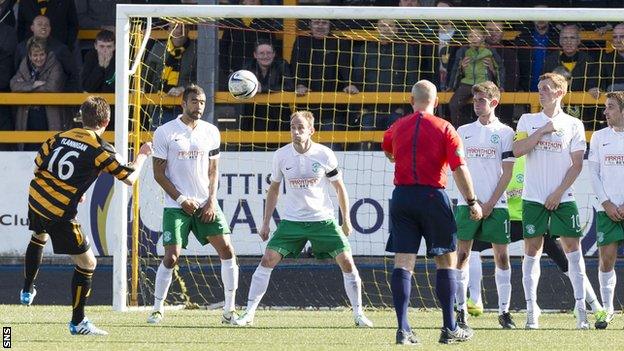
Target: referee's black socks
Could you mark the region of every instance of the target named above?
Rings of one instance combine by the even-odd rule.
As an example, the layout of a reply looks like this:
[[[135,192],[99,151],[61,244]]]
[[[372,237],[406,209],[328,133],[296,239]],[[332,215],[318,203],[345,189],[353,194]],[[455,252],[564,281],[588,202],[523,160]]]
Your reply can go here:
[[[455,295],[457,288],[457,279],[458,271],[455,269],[437,269],[436,274],[436,294],[442,309],[444,326],[451,331],[455,330],[456,326],[456,322],[454,318],[454,313],[453,309],[454,305]]]
[[[393,298],[393,302],[397,317],[398,329],[407,331],[411,330],[409,325],[407,313],[411,292],[411,280],[412,276],[411,272],[401,268],[394,268],[391,279],[391,287]]]

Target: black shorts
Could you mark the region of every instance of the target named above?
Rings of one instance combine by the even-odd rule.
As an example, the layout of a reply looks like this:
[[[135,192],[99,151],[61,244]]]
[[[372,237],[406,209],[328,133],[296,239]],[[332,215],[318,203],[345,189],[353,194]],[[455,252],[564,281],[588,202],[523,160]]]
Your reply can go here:
[[[457,229],[450,202],[444,189],[416,185],[414,186],[398,186],[394,189],[390,205],[390,232],[385,251],[397,253],[418,253],[420,242],[424,237],[427,248],[427,257],[439,256],[456,250],[457,240]]]
[[[88,237],[83,234],[80,224],[74,219],[70,220],[52,221],[40,215],[29,208],[28,214],[29,222],[29,229],[38,234],[48,233],[52,241],[54,254],[64,254],[77,255],[87,252],[90,248]]]

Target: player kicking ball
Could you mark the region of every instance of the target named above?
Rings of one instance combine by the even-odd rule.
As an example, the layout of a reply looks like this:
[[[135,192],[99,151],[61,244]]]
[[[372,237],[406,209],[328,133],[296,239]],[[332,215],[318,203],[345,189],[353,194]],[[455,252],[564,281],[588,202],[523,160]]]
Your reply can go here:
[[[308,111],[299,111],[292,114],[290,122],[292,142],[276,151],[273,158],[271,182],[268,192],[262,226],[259,234],[264,242],[269,238],[269,224],[276,206],[282,180],[286,183],[286,191],[283,201],[283,209],[280,213],[282,219],[269,242],[259,265],[253,274],[246,311],[235,321],[235,325],[244,326],[253,324],[257,308],[267,289],[272,271],[283,257],[297,257],[309,240],[314,256],[319,259],[334,258],[343,272],[344,286],[349,300],[352,306],[355,325],[359,327],[372,327],[373,323],[363,314],[361,294],[361,280],[353,259],[347,237],[352,231],[349,213],[348,195],[339,170],[336,156],[328,147],[312,142],[311,137],[314,132],[314,115]],[[343,220],[341,229],[334,216],[334,209],[328,190],[330,184],[335,188]]]
[[[475,192],[483,211],[483,218],[479,220],[471,219],[469,207],[464,199],[460,197],[455,217],[458,229],[457,234],[459,241],[457,267],[461,275],[457,282],[456,300],[458,309],[456,317],[458,325],[464,329],[469,329],[467,322],[467,313],[468,262],[474,239],[492,243],[495,265],[495,278],[498,294],[499,314],[499,324],[505,329],[512,329],[516,327],[509,312],[509,306],[511,295],[511,271],[507,246],[510,242],[509,223],[509,215],[505,190],[511,179],[515,159],[512,150],[514,133],[513,129],[500,122],[495,115],[495,109],[500,99],[500,91],[494,83],[487,81],[472,87],[474,110],[478,117],[478,121],[459,127],[458,132],[462,139],[468,168],[475,181]]]

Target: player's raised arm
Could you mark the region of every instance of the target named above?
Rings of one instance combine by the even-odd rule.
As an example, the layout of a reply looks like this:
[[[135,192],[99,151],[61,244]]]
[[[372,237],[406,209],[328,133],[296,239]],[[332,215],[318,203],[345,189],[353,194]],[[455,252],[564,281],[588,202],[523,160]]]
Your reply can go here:
[[[144,163],[147,159],[152,153],[152,142],[146,142],[140,147],[139,153],[134,161],[127,166],[131,167],[135,170],[131,173],[130,173],[128,177],[122,180],[125,184],[129,185],[133,185],[135,183],[139,176]]]
[[[543,136],[553,133],[555,130],[552,121],[549,122],[542,126],[529,136],[527,131],[524,129],[524,125],[523,121],[526,120],[524,116],[519,121],[513,144],[513,153],[515,157],[520,157],[525,155],[532,151]]]

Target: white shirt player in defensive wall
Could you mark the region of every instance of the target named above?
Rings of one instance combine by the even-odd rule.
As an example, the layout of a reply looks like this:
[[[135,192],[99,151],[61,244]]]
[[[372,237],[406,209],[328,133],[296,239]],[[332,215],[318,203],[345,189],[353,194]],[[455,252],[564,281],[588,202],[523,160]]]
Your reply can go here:
[[[599,249],[599,277],[601,296],[607,315],[601,326],[596,323],[596,328],[605,329],[614,316],[614,307],[613,302],[616,283],[615,264],[617,257],[618,246],[624,242],[624,191],[622,185],[624,181],[624,92],[612,92],[606,94],[606,107],[604,113],[609,126],[593,133],[590,144],[589,163],[593,187],[599,203],[596,207],[597,213],[597,245]]]
[[[573,193],[572,185],[581,172],[586,144],[583,124],[580,120],[564,113],[561,107],[561,101],[567,90],[568,84],[564,77],[555,73],[546,73],[539,78],[538,89],[542,112],[522,115],[518,123],[513,149],[514,154],[517,158],[527,154],[523,194],[523,217],[522,217],[525,252],[523,263],[523,284],[527,306],[527,329],[539,329],[538,319],[541,312],[537,303],[537,287],[541,271],[540,266],[544,235],[554,235],[559,237],[569,264],[569,277],[573,287],[575,302],[576,325],[578,329],[589,329],[585,304],[585,294],[584,283],[586,279],[585,266],[580,243],[582,233],[578,210]]]
[[[455,216],[457,224],[457,236],[459,240],[457,267],[460,273],[456,299],[458,311],[457,316],[457,324],[464,329],[468,328],[467,317],[468,260],[474,239],[492,243],[495,265],[495,280],[498,294],[499,312],[499,324],[506,329],[512,329],[516,327],[509,312],[509,306],[511,295],[511,271],[507,246],[510,242],[509,215],[505,190],[511,179],[515,159],[512,150],[514,130],[500,121],[495,115],[495,109],[500,100],[500,91],[494,83],[487,81],[472,87],[474,111],[478,117],[477,121],[457,128],[462,141],[468,169],[474,180],[475,193],[483,211],[483,219],[475,221],[470,218],[470,211],[465,200],[460,195]]]
[[[271,272],[283,257],[297,257],[309,240],[314,256],[319,259],[334,258],[343,272],[344,286],[353,310],[355,325],[361,327],[373,327],[373,323],[363,315],[361,292],[361,280],[353,259],[347,237],[352,231],[349,213],[349,200],[335,154],[328,148],[312,141],[311,137],[314,132],[314,115],[308,111],[299,111],[291,115],[290,123],[292,142],[276,151],[273,157],[270,187],[268,191],[262,226],[259,235],[264,242],[269,238],[270,222],[277,203],[281,182],[285,181],[286,191],[283,197],[283,208],[280,221],[252,278],[246,311],[235,323],[241,326],[253,324],[256,310],[268,286]],[[342,229],[338,224],[334,215],[334,207],[330,198],[328,189],[330,184],[335,188],[343,219]]]
[[[199,242],[203,245],[210,243],[215,249],[221,260],[221,274],[225,298],[222,321],[227,324],[234,323],[235,295],[238,284],[238,268],[230,238],[230,229],[216,199],[220,140],[220,134],[215,126],[201,119],[204,109],[206,99],[203,89],[196,85],[187,86],[182,95],[182,114],[177,118],[158,127],[154,134],[154,156],[153,160],[154,178],[166,193],[163,217],[163,242],[165,254],[156,274],[154,296],[155,300],[153,310],[147,320],[148,323],[159,323],[163,317],[163,307],[172,278],[172,271],[181,253],[181,248],[186,248],[191,230]]]

